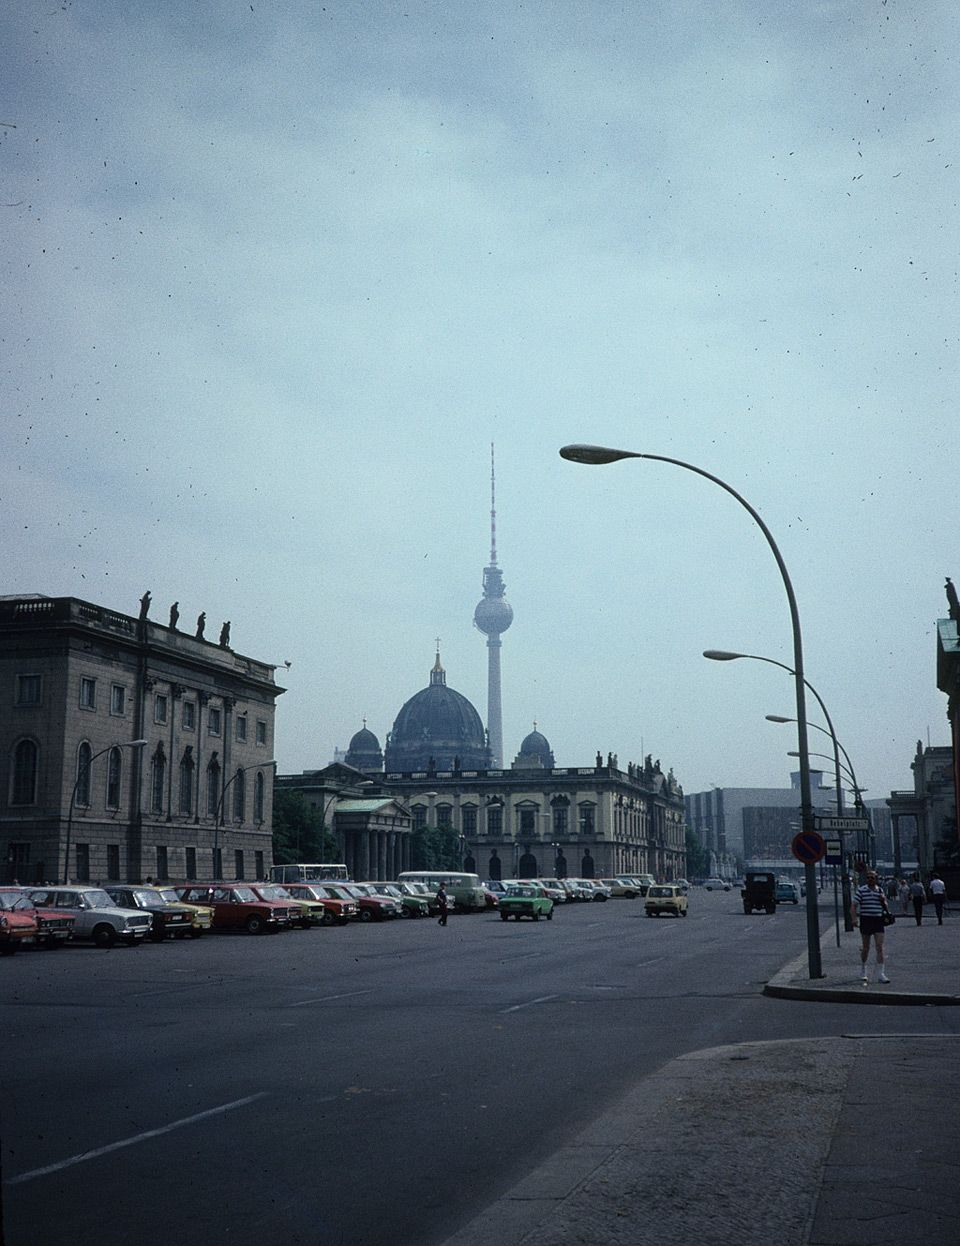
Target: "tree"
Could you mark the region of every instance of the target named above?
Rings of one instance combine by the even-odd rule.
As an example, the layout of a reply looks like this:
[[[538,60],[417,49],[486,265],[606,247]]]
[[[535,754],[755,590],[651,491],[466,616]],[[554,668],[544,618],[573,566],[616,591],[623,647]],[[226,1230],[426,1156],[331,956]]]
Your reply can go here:
[[[273,825],[272,832],[273,856],[275,863],[282,864],[306,861],[332,861],[336,853],[336,839],[327,829],[321,836],[321,812],[308,804],[301,792],[275,789],[273,805]]]
[[[460,848],[460,837],[452,828],[425,827],[413,829],[411,840],[411,868],[421,870],[441,870],[448,869],[455,871],[461,869]]]
[[[687,877],[695,879],[705,877],[709,874],[710,866],[709,852],[697,837],[694,831],[688,827],[685,836],[686,860]]]

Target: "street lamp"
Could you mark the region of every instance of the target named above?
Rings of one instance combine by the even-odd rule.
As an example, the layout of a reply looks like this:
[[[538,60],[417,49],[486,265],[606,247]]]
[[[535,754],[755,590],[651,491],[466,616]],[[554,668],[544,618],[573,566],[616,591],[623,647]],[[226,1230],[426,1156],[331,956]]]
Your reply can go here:
[[[643,459],[667,463],[692,472],[716,484],[743,506],[761,530],[777,563],[789,604],[793,638],[798,744],[800,756],[801,823],[803,832],[813,831],[813,819],[807,734],[806,729],[805,682],[803,672],[802,638],[798,608],[792,584],[785,563],[769,529],[754,507],[725,481],[701,468],[683,461],[664,456],[589,445],[567,445],[560,450],[561,457],[572,461],[589,464],[605,464],[624,459]],[[805,862],[808,969],[810,979],[822,977],[815,866]]]
[[[264,767],[271,766],[276,767],[279,763],[274,759],[263,761],[238,769],[231,777],[223,787],[218,802],[215,817],[215,827],[213,853],[213,873],[218,875],[219,830],[223,824],[223,811],[225,799],[227,792],[240,776],[252,770],[258,770]]]
[[[69,859],[71,847],[72,825],[76,796],[81,784],[88,776],[94,762],[100,757],[116,748],[128,748],[139,749],[145,747],[149,741],[143,739],[126,742],[117,742],[106,747],[93,754],[85,764],[78,769],[77,777],[72,790],[67,821],[63,885],[69,883]]]

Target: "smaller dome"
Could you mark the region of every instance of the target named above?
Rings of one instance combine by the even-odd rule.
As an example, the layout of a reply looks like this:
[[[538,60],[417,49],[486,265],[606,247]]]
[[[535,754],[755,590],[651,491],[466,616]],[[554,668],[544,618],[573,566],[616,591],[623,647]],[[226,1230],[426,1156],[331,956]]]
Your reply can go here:
[[[553,769],[555,765],[555,759],[548,741],[544,735],[537,730],[535,725],[534,730],[525,737],[521,744],[518,756],[514,764],[514,768],[523,768],[532,764],[548,769]]]
[[[380,747],[379,742],[375,734],[365,727],[352,736],[349,746],[349,752],[360,751],[377,751]]]

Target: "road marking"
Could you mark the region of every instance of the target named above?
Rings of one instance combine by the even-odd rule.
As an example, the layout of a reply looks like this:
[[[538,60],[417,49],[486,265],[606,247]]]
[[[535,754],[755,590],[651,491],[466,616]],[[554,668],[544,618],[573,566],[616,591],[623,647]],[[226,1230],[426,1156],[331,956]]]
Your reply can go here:
[[[662,962],[665,958],[661,956],[645,961],[637,963],[633,968],[640,968],[645,967]]]
[[[559,997],[558,995],[549,995],[544,997],[539,997],[525,1003],[516,1005],[500,1010],[501,1014],[510,1013],[535,1005],[553,1000]]]
[[[17,1185],[42,1176],[48,1175],[113,1152],[163,1135],[174,1130],[252,1103],[266,1096],[268,1092],[260,1092],[173,1122],[169,1124],[99,1148],[81,1153],[60,1162],[26,1172],[4,1182],[7,1186]]]
[[[369,989],[353,992],[316,997],[284,1005],[287,1007],[299,1007],[342,999],[374,993],[373,989]]]

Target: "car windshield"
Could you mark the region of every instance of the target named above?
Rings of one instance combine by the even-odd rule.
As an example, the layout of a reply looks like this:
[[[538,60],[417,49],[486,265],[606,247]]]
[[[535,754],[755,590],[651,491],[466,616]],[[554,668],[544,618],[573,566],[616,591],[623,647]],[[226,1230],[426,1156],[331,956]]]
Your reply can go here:
[[[115,907],[115,901],[109,896],[107,892],[101,889],[91,889],[83,893],[83,898],[88,907],[99,909],[110,908]]]
[[[32,904],[20,892],[5,891],[0,893],[0,908],[10,911],[20,909],[33,908]]]
[[[327,893],[329,898],[334,898],[342,900],[350,900],[356,897],[345,887],[329,885],[322,889]]]
[[[510,896],[535,897],[538,893],[534,887],[530,886],[521,886],[515,885],[507,888],[507,894]]]
[[[173,887],[168,888],[159,888],[156,893],[159,899],[168,904],[176,904],[180,903],[180,899]]]
[[[259,895],[266,900],[289,900],[292,898],[289,892],[284,888],[280,886],[260,886],[258,889]]]
[[[648,891],[648,896],[659,897],[668,897],[672,895],[673,891],[672,887],[666,886],[651,886]]]
[[[133,890],[132,894],[135,904],[140,907],[148,907],[155,906],[159,898],[155,892],[144,890]]]
[[[290,895],[296,898],[319,901],[327,897],[322,887],[302,885],[294,888],[290,890]]]
[[[221,889],[215,893],[215,898],[225,898],[231,902],[240,903],[246,903],[257,902],[258,898],[254,892],[248,887],[237,887],[229,890]]]

